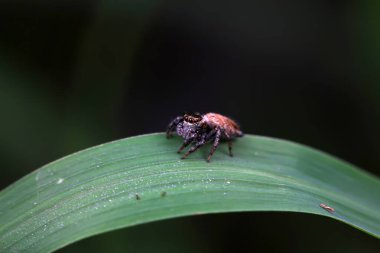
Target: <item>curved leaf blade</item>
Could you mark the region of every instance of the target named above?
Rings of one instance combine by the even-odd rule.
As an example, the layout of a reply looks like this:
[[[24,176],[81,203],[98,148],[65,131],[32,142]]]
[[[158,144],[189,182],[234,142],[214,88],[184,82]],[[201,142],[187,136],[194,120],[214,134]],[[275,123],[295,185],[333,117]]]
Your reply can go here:
[[[298,144],[276,139],[248,135],[236,141],[234,147],[235,157],[229,158],[226,146],[222,144],[214,155],[211,163],[204,162],[209,148],[204,148],[193,154],[187,160],[180,160],[176,151],[181,141],[178,137],[167,141],[162,134],[151,134],[116,141],[91,148],[60,159],[37,170],[0,192],[0,252],[18,252],[26,249],[30,252],[50,252],[80,239],[107,231],[157,220],[194,214],[239,211],[255,211],[259,210],[304,212],[327,216],[339,220],[364,231],[376,237],[380,238],[380,180],[351,165],[326,154]],[[323,203],[334,208],[335,212],[331,213],[319,206]]]

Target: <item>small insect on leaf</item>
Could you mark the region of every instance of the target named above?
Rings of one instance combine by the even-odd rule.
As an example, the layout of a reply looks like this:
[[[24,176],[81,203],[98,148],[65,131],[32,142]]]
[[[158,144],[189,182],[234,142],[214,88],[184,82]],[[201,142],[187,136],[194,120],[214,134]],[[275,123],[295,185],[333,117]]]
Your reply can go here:
[[[330,213],[334,213],[335,211],[335,209],[325,204],[321,203],[320,206],[322,208]]]
[[[160,197],[164,197],[168,194],[164,191],[163,192],[162,191],[160,195],[162,196]]]
[[[140,200],[141,199],[139,195],[137,194],[135,194],[135,196],[136,200]]]

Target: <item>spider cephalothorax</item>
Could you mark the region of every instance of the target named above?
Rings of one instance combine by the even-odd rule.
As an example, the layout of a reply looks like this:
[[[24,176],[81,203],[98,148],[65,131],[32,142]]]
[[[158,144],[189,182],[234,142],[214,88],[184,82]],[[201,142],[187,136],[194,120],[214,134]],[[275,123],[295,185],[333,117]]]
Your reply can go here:
[[[213,141],[213,145],[210,151],[207,161],[210,161],[211,157],[218,146],[220,141],[224,140],[228,141],[229,153],[232,157],[232,140],[236,137],[241,137],[243,134],[236,122],[225,116],[215,113],[209,113],[202,115],[198,113],[186,113],[182,116],[178,116],[168,125],[167,132],[167,137],[170,137],[174,131],[185,140],[177,152],[180,153],[184,148],[190,144],[194,144],[182,158],[183,159],[208,142]]]

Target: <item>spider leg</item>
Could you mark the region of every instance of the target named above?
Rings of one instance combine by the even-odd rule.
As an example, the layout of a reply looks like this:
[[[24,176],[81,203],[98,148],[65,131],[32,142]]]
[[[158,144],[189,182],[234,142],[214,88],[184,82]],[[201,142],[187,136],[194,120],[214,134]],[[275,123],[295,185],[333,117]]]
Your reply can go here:
[[[207,142],[213,139],[214,137],[215,139],[215,135],[217,131],[216,129],[213,129],[206,135],[205,140]]]
[[[183,143],[181,147],[178,149],[177,153],[181,153],[182,150],[186,147],[192,142],[193,142],[194,139],[186,139]]]
[[[217,130],[213,129],[206,135],[205,134],[200,138],[202,139],[191,148],[189,150],[181,159],[185,159],[188,156],[193,152],[194,152],[199,148],[205,144],[207,142],[215,136],[216,131]],[[179,154],[187,145],[193,141],[194,140],[192,140],[187,143],[187,141],[185,141],[178,151]]]
[[[202,139],[189,149],[187,153],[185,153],[185,155],[180,159],[185,159],[187,157],[192,153],[194,152],[199,148],[205,144],[205,140],[203,139]]]
[[[233,157],[232,148],[232,142],[230,139],[228,142],[229,155],[232,157]]]
[[[176,129],[177,125],[182,121],[183,121],[183,116],[179,116],[174,119],[174,120],[170,122],[167,128],[166,135],[167,139],[168,138],[172,136],[172,132]]]
[[[216,133],[213,145],[210,151],[209,155],[207,159],[207,162],[210,162],[212,156],[219,144],[221,136],[221,131],[218,127],[218,129],[216,129]]]

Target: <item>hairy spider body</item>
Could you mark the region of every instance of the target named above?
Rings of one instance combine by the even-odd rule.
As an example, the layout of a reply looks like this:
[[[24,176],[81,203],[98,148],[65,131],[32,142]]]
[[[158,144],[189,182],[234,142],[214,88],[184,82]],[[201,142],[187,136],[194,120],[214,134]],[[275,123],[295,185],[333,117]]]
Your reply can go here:
[[[177,152],[179,153],[190,144],[194,144],[193,145],[182,158],[183,159],[208,142],[214,142],[208,157],[207,160],[209,162],[213,154],[221,141],[228,141],[229,153],[232,157],[232,141],[234,138],[243,136],[243,134],[236,122],[229,118],[220,114],[214,113],[209,113],[202,115],[198,113],[185,113],[184,116],[177,116],[168,126],[166,134],[169,138],[174,131],[185,140]]]

